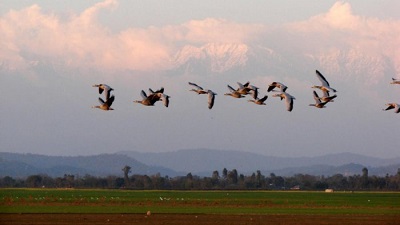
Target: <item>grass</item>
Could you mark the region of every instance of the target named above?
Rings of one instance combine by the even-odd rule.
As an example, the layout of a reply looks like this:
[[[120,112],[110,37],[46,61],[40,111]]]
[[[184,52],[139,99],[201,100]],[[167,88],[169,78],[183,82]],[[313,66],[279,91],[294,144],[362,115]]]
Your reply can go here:
[[[0,189],[0,213],[142,213],[149,210],[155,213],[170,213],[227,214],[265,214],[330,215],[339,214],[384,215],[400,215],[400,193],[394,192],[358,192],[354,193],[344,192],[327,193],[323,192],[257,191],[146,191],[79,189]]]

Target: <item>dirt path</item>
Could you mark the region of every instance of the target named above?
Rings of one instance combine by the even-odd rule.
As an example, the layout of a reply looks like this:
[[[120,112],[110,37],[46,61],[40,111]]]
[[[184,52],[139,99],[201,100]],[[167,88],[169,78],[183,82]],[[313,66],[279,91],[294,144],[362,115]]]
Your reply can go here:
[[[144,225],[198,225],[246,225],[250,224],[299,225],[317,224],[332,225],[342,224],[353,225],[394,225],[400,223],[400,216],[368,215],[224,215],[202,214],[155,214],[148,216],[141,214],[0,214],[0,225],[84,225],[82,224],[98,225],[102,224],[109,225],[137,224]]]

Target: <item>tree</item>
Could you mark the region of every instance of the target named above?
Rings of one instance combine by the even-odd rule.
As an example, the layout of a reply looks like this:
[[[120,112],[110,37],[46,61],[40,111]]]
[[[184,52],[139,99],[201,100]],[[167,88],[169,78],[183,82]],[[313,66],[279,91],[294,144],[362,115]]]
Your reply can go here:
[[[237,184],[238,182],[238,173],[236,169],[234,169],[228,173],[228,180],[230,183],[231,184]]]
[[[120,178],[116,178],[115,181],[115,186],[116,188],[120,188],[124,186],[125,180],[126,179]]]
[[[366,188],[368,188],[369,181],[368,178],[368,170],[365,166],[362,170],[361,183],[361,187],[365,189]]]
[[[224,168],[222,172],[222,175],[224,179],[227,179],[228,172],[226,168]]]
[[[213,186],[219,186],[219,180],[220,178],[219,173],[217,170],[212,173],[211,181]]]
[[[185,189],[193,189],[194,185],[193,184],[193,177],[192,173],[188,173],[186,176],[185,185]]]
[[[212,179],[218,180],[220,178],[219,173],[216,169],[215,171],[213,171],[212,175]]]
[[[28,187],[34,187],[34,188],[42,186],[41,184],[42,180],[42,177],[39,175],[32,175],[28,177],[27,176],[26,182]]]
[[[257,188],[261,188],[263,185],[264,181],[264,177],[262,175],[260,170],[257,170],[256,173],[256,186]]]
[[[125,185],[129,186],[129,176],[128,176],[131,171],[131,167],[126,165],[124,166],[126,167],[122,168],[122,170],[124,174]]]
[[[1,187],[12,187],[14,186],[16,182],[14,178],[13,180],[13,178],[9,176],[5,176],[1,181]]]

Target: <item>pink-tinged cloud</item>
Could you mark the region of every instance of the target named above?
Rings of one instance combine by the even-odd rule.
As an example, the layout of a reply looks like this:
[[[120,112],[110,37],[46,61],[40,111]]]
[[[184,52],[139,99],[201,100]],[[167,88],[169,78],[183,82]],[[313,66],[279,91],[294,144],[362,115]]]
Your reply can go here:
[[[193,20],[186,23],[182,25],[184,34],[183,36],[184,40],[189,42],[202,44],[207,43],[246,43],[251,41],[260,35],[264,28],[264,26],[257,24],[242,24],[236,23],[222,19],[207,18],[203,20]]]
[[[117,2],[112,0],[98,3],[79,14],[73,15],[66,19],[60,19],[56,14],[43,12],[37,4],[18,11],[11,11],[0,18],[0,28],[3,34],[0,38],[0,60],[11,68],[28,68],[40,61],[50,62],[75,67],[96,68],[110,70],[140,70],[144,71],[161,70],[167,70],[175,66],[174,57],[183,46],[190,45],[198,47],[210,43],[241,43],[251,41],[260,29],[260,25],[239,24],[221,19],[210,18],[202,20],[193,20],[180,25],[170,25],[162,27],[134,28],[129,28],[118,33],[114,33],[98,22],[97,15],[100,10],[111,9],[117,6]]]
[[[123,70],[156,71],[172,69],[187,62],[188,59],[201,60],[205,58],[212,59],[211,66],[213,70],[220,71],[246,65],[250,61],[251,48],[255,46],[264,49],[270,49],[279,57],[291,63],[290,58],[298,55],[298,62],[314,60],[319,62],[322,70],[330,74],[337,74],[337,79],[351,79],[355,76],[359,76],[369,84],[373,84],[383,78],[385,66],[393,66],[400,75],[400,21],[375,19],[354,15],[349,3],[337,2],[326,12],[304,21],[273,27],[257,24],[238,23],[223,19],[207,18],[200,20],[191,20],[182,24],[142,28],[132,27],[115,33],[99,22],[98,13],[102,10],[110,10],[118,5],[116,1],[107,0],[98,3],[78,14],[63,18],[53,13],[43,12],[37,4],[18,11],[12,10],[0,17],[0,67],[11,69],[28,69],[42,62],[79,68],[91,68],[103,70]]]
[[[375,18],[370,18],[354,15],[349,3],[337,2],[332,6],[328,12],[312,17],[305,21],[288,24],[284,27],[288,32],[297,37],[299,42],[303,42],[305,47],[300,50],[308,57],[311,57],[319,61],[322,67],[333,74],[337,74],[338,78],[343,79],[348,79],[352,76],[364,81],[367,84],[372,85],[381,81],[385,74],[385,68],[393,67],[397,73],[400,73],[400,21],[388,20],[382,20]]]

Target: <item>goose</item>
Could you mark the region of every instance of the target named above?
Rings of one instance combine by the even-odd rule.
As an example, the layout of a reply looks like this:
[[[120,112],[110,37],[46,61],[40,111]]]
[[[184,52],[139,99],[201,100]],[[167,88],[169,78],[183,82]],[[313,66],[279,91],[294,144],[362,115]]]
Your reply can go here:
[[[335,89],[331,88],[328,82],[324,76],[317,70],[316,69],[316,74],[318,79],[320,80],[321,84],[321,86],[317,86],[317,85],[312,86],[312,88],[316,88],[320,89],[324,91],[328,91],[337,92]]]
[[[214,104],[215,99],[215,95],[217,95],[217,93],[216,93],[211,90],[206,90],[194,83],[190,82],[187,83],[192,86],[196,88],[189,91],[193,91],[200,95],[201,94],[207,94],[208,96],[208,108],[211,110]]]
[[[268,97],[266,94],[263,98],[259,99],[260,98],[256,98],[249,100],[248,101],[248,102],[252,102],[259,105],[267,105],[264,103],[267,99]]]
[[[292,111],[293,107],[293,100],[296,100],[294,99],[296,98],[291,95],[285,92],[280,92],[282,93],[272,95],[272,97],[279,97],[282,99],[280,100],[285,99],[287,111]]]
[[[227,85],[227,86],[230,91],[229,93],[225,93],[224,95],[231,96],[235,98],[244,98],[244,97],[239,91],[234,89],[229,85]]]
[[[91,108],[98,108],[106,111],[110,110],[114,110],[111,106],[115,98],[114,95],[113,95],[104,102],[104,100],[103,99],[99,97],[99,102],[102,104],[99,106],[94,106]]]
[[[324,96],[320,97],[320,100],[324,101],[333,102],[335,101],[333,99],[337,97],[337,95],[330,96],[329,93],[329,91],[323,90],[322,89],[323,95]]]
[[[254,86],[250,86],[249,88],[249,84],[251,83],[247,82],[244,84],[239,83],[241,82],[237,82],[237,83],[239,87],[236,91],[238,91],[240,94],[245,95],[250,94],[248,93],[254,89],[250,88],[252,87],[256,88]]]
[[[390,103],[386,104],[387,108],[382,110],[386,111],[389,110],[394,109],[394,113],[399,113],[400,111],[400,105],[396,103]]]
[[[400,79],[398,79],[392,78],[392,80],[391,84],[400,84]]]
[[[164,92],[164,88],[162,86],[159,90],[153,91],[150,87],[149,89],[149,93],[152,94],[159,93],[163,93]]]
[[[169,98],[171,97],[163,93],[159,93],[157,94],[159,99],[163,101],[161,102],[163,102],[165,107],[168,107],[169,105]]]
[[[153,91],[150,87],[149,90],[149,95],[148,95],[151,100],[155,102],[154,103],[157,101],[162,101],[161,97],[162,96],[160,95],[164,93],[164,89],[162,86],[159,90]]]
[[[148,96],[142,89],[141,94],[142,100],[135,100],[132,102],[143,104],[141,105],[149,106],[153,106],[156,102],[160,100],[160,99],[159,95],[163,93],[157,93],[151,94]]]
[[[94,87],[98,87],[99,93],[100,94],[104,93],[103,92],[104,90],[105,94],[106,100],[109,99],[110,93],[113,90],[115,90],[109,86],[105,84],[96,84],[92,86]]]
[[[267,92],[271,92],[271,91],[275,89],[273,88],[279,88],[280,90],[280,92],[285,92],[288,87],[285,85],[279,82],[272,82],[269,86]]]
[[[252,95],[253,99],[257,99],[258,97],[258,90],[259,88],[255,86],[251,85],[248,85],[248,87],[252,93]]]
[[[325,105],[329,102],[331,101],[327,101],[321,102],[321,99],[316,92],[317,91],[313,91],[313,95],[315,102],[315,104],[309,104],[309,106],[315,106],[317,108],[325,108]],[[332,99],[333,99],[337,96],[335,95],[333,96],[329,97]]]
[[[213,90],[208,90],[208,108],[211,109],[212,109],[212,108],[214,104],[215,99],[215,95],[216,95],[218,94],[212,91]]]
[[[209,91],[205,90],[201,87],[194,83],[190,82],[188,82],[188,84],[196,88],[189,90],[192,91],[193,91],[197,93],[198,94],[207,94],[208,92]]]

